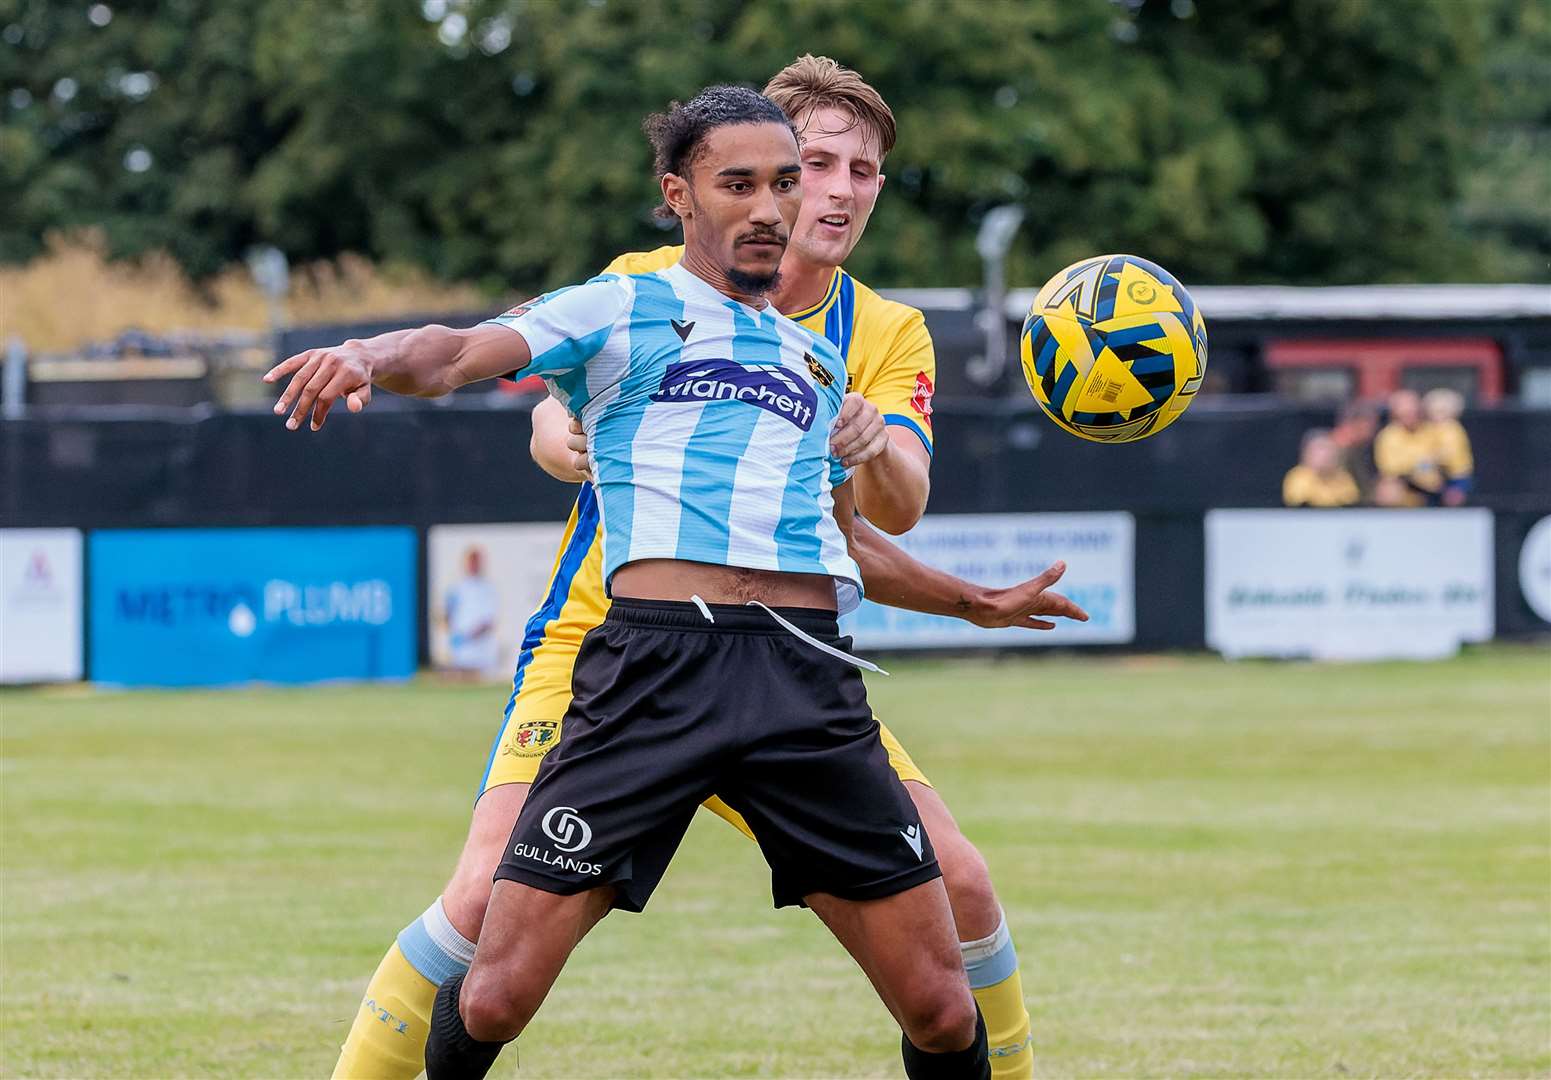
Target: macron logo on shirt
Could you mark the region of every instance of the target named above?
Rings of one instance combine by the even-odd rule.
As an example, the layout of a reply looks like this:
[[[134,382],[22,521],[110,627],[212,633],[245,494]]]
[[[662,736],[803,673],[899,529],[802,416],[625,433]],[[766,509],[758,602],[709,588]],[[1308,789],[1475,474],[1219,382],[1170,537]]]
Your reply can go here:
[[[698,402],[722,400],[734,400],[749,403],[788,420],[805,432],[811,429],[817,401],[813,388],[778,367],[748,367],[731,360],[714,359],[701,361],[686,361],[668,365],[658,391],[649,398],[655,402]]]

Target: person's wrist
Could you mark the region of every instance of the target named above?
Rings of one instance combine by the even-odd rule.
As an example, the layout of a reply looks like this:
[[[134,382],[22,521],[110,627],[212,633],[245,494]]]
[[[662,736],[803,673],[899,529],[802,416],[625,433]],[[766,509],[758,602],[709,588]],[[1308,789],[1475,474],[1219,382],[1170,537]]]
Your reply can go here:
[[[892,456],[896,450],[892,441],[887,439],[885,431],[885,439],[883,447],[877,455],[863,464],[861,468],[871,468],[877,472],[886,472],[892,467]]]
[[[967,609],[967,618],[977,625],[984,626],[994,621],[996,594],[1000,591],[972,584],[965,588],[963,594]]]
[[[375,384],[375,377],[379,370],[385,371],[390,370],[399,344],[381,346],[381,351],[387,355],[380,355],[366,342],[359,339],[354,339],[346,344],[354,346],[352,351],[354,358],[358,363],[367,382]]]

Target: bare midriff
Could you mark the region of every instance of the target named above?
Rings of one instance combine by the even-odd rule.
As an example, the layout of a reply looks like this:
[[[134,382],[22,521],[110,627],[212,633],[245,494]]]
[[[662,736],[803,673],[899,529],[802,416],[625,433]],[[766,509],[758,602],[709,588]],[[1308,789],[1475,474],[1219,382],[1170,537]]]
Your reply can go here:
[[[828,575],[780,572],[667,559],[644,559],[622,566],[612,577],[610,592],[615,597],[689,602],[695,595],[707,603],[738,604],[759,601],[771,607],[797,607],[836,611],[835,579]]]

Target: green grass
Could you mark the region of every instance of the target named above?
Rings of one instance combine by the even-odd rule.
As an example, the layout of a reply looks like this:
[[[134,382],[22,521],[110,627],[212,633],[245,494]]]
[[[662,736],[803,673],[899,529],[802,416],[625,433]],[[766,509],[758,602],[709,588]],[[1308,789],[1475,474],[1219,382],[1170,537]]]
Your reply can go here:
[[[1551,1076],[1551,662],[1544,651],[1494,648],[1435,665],[1279,666],[1173,658],[894,662],[894,677],[872,679],[873,702],[923,764],[989,861],[1022,956],[1042,1076]],[[232,692],[104,694],[76,688],[3,694],[3,890],[0,894],[0,1072],[5,1076],[326,1076],[368,975],[396,931],[436,895],[457,850],[503,693],[499,688],[416,685]],[[521,1045],[522,1077],[898,1076],[897,1035],[860,974],[807,912],[769,910],[767,877],[754,847],[702,814],[646,915],[610,917],[582,947]]]

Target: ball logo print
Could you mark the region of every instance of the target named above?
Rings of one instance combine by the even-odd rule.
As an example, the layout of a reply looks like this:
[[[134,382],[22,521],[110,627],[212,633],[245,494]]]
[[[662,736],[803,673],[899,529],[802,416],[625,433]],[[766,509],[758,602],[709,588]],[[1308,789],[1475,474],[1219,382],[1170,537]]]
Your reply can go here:
[[[590,844],[592,836],[592,829],[579,815],[575,808],[567,806],[557,806],[547,812],[541,822],[542,831],[554,842],[556,850],[567,853],[578,851]]]

